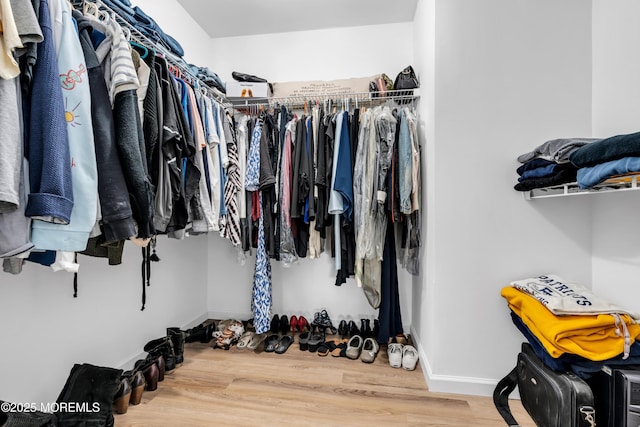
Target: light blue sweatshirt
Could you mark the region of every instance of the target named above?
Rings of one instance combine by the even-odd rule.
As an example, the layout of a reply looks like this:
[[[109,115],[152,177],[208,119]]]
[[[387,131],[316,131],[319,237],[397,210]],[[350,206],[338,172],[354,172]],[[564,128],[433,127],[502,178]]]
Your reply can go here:
[[[97,173],[91,115],[91,97],[84,56],[76,31],[69,4],[66,0],[50,0],[51,3],[58,2],[62,12],[62,23],[59,34],[53,36],[61,41],[57,55],[58,65],[65,109],[69,146],[71,157],[71,171],[74,203],[69,224],[56,224],[34,219],[32,225],[32,241],[37,249],[69,251],[74,252],[85,250],[90,233],[96,221],[98,209]]]

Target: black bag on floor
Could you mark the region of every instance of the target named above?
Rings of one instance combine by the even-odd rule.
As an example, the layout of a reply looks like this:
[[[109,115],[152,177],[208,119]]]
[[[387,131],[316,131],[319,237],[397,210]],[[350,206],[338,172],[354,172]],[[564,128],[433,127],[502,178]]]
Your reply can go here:
[[[16,408],[17,410],[8,412],[4,412],[0,408],[0,427],[54,427],[58,426],[57,420],[54,414],[42,412],[29,407],[29,411],[19,410],[22,404],[9,403],[9,408]],[[4,406],[9,402],[0,401],[0,407]]]
[[[56,414],[59,426],[90,427],[114,427],[114,422],[112,407],[113,400],[118,387],[123,370],[97,366],[89,364],[75,364],[56,402],[59,408]]]
[[[508,403],[508,397],[517,385],[518,387],[522,404],[538,427],[595,427],[594,397],[591,389],[584,380],[569,372],[556,372],[547,367],[536,355],[528,343],[522,343],[522,350],[518,355],[516,367],[504,378],[497,385],[493,394],[494,403],[498,411],[509,426],[515,426],[519,425],[512,415]]]

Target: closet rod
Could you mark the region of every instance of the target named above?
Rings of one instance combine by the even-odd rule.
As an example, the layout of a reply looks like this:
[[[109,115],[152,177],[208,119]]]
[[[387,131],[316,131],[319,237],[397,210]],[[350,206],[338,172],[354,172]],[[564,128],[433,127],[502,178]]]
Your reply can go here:
[[[197,86],[206,92],[224,107],[231,108],[232,105],[222,92],[215,88],[208,86],[197,77],[187,66],[185,61],[174,54],[159,43],[156,43],[143,34],[115,11],[99,0],[73,0],[71,3],[77,8],[82,11],[83,3],[91,2],[108,12],[111,17],[115,17],[118,24],[122,27],[127,30],[132,40],[145,46],[161,54],[167,62],[179,70],[184,77],[192,82],[197,82]]]
[[[254,98],[243,98],[229,99],[235,109],[244,109],[247,107],[257,106],[274,107],[280,105],[284,105],[292,107],[302,107],[306,104],[310,106],[317,102],[322,103],[329,101],[334,103],[349,102],[353,105],[354,101],[361,105],[376,105],[383,104],[388,101],[392,101],[396,102],[403,101],[411,101],[418,100],[420,96],[419,89],[413,89],[409,91],[405,90],[394,90],[383,92],[340,92],[310,95],[300,95],[284,97]]]

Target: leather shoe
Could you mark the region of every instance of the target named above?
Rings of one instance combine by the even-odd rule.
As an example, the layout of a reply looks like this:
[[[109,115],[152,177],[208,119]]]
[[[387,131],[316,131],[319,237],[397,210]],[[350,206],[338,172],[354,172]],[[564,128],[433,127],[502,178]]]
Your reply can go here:
[[[121,378],[119,386],[114,396],[113,402],[115,411],[118,414],[124,414],[127,412],[131,397],[132,392],[132,388],[129,380],[125,377]]]
[[[276,334],[279,332],[280,328],[280,319],[278,314],[275,314],[272,319],[270,325],[270,331],[272,334]]]
[[[309,324],[307,320],[304,316],[300,316],[299,318],[298,316],[298,323],[297,328],[298,326],[298,331],[301,332],[301,333],[309,330]]]
[[[348,328],[346,320],[341,320],[338,327],[338,334],[343,338],[348,336],[349,334],[349,328]]]
[[[287,316],[288,315],[282,315],[280,318],[280,332],[284,335],[286,335],[289,330],[290,326],[289,320]]]

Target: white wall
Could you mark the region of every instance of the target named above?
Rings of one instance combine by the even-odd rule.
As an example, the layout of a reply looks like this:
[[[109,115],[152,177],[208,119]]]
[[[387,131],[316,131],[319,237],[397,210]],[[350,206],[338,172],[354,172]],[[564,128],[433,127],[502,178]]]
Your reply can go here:
[[[606,1],[593,0],[593,135],[600,137],[639,132],[640,105],[637,101],[640,97],[640,56],[639,52],[640,28],[632,21],[640,12],[640,3],[629,0]],[[640,310],[638,287],[640,274],[640,249],[636,243],[640,223],[637,214],[640,204],[636,193],[592,195],[593,211],[593,288],[597,293],[633,310]]]
[[[385,72],[393,79],[398,72],[411,62],[413,58],[412,27],[411,23],[390,24],[271,34],[255,36],[233,37],[212,39],[210,46],[214,69],[224,81],[231,80],[231,72],[236,71],[257,75],[272,82],[343,79],[353,77],[367,77]]]
[[[143,353],[143,345],[150,340],[167,334],[165,328],[171,326],[185,327],[201,319],[206,310],[206,268],[196,268],[205,265],[207,252],[206,238],[191,238],[182,242],[160,237],[157,252],[162,261],[152,264],[151,286],[147,288],[147,302],[145,311],[141,311],[141,249],[130,243],[126,243],[122,266],[108,266],[107,260],[79,255],[78,297],[73,299],[73,275],[65,272],[53,273],[50,268],[31,263],[25,265],[22,274],[15,276],[0,272],[0,322],[3,326],[3,342],[0,363],[0,399],[9,401],[43,403],[55,401],[74,363],[89,363],[101,366],[131,368],[132,362]]]
[[[412,317],[411,322],[413,335],[418,347],[423,371],[428,378],[428,366],[426,349],[433,348],[428,326],[436,322],[434,311],[426,309],[433,297],[437,265],[434,256],[437,230],[435,212],[436,187],[435,124],[435,61],[436,27],[435,0],[420,0],[417,5],[413,24],[414,40],[414,68],[420,81],[421,98],[418,106],[419,116],[419,139],[421,143],[422,169],[422,230],[421,269],[418,277],[410,277],[405,274],[400,274],[401,286],[411,288]]]
[[[201,66],[210,66],[209,60],[213,55],[209,45],[210,37],[185,10],[176,0],[165,0],[161,1],[151,0],[133,0],[132,4],[139,7],[147,14],[153,18],[166,34],[170,35],[178,41],[183,48],[185,53],[183,59],[189,63]]]
[[[428,163],[434,170],[426,175],[435,181],[427,185],[427,202],[433,205],[429,212],[427,229],[435,232],[427,237],[427,264],[436,270],[427,273],[427,282],[417,311],[424,314],[418,326],[420,342],[426,342],[427,367],[430,390],[490,394],[496,381],[513,367],[522,337],[511,323],[505,301],[499,295],[500,289],[511,280],[549,272],[583,283],[590,283],[591,259],[590,213],[588,200],[567,199],[526,202],[512,187],[516,180],[516,157],[547,140],[563,136],[588,136],[591,132],[591,4],[580,0],[539,2],[435,0],[435,62],[434,140]],[[416,26],[430,22],[432,11],[416,15]]]
[[[239,71],[258,75],[272,81],[328,80],[355,77],[366,77],[385,72],[392,78],[413,60],[412,23],[403,23],[323,30],[212,39],[211,44],[215,62],[214,69],[225,80],[231,79],[231,71]],[[324,254],[319,260],[304,259],[290,268],[284,268],[279,262],[273,261],[273,300],[272,313],[311,316],[325,307],[336,326],[341,319],[377,318],[377,312],[369,306],[361,289],[357,288],[353,279],[339,287],[335,286],[335,271],[333,259]],[[251,317],[250,303],[255,257],[251,256],[241,268],[236,262],[236,253],[217,236],[211,236],[209,246],[210,252],[224,261],[219,263],[212,260],[209,269],[209,311],[214,317],[233,316]],[[411,322],[411,289],[403,286],[400,291],[403,322],[407,327]]]

